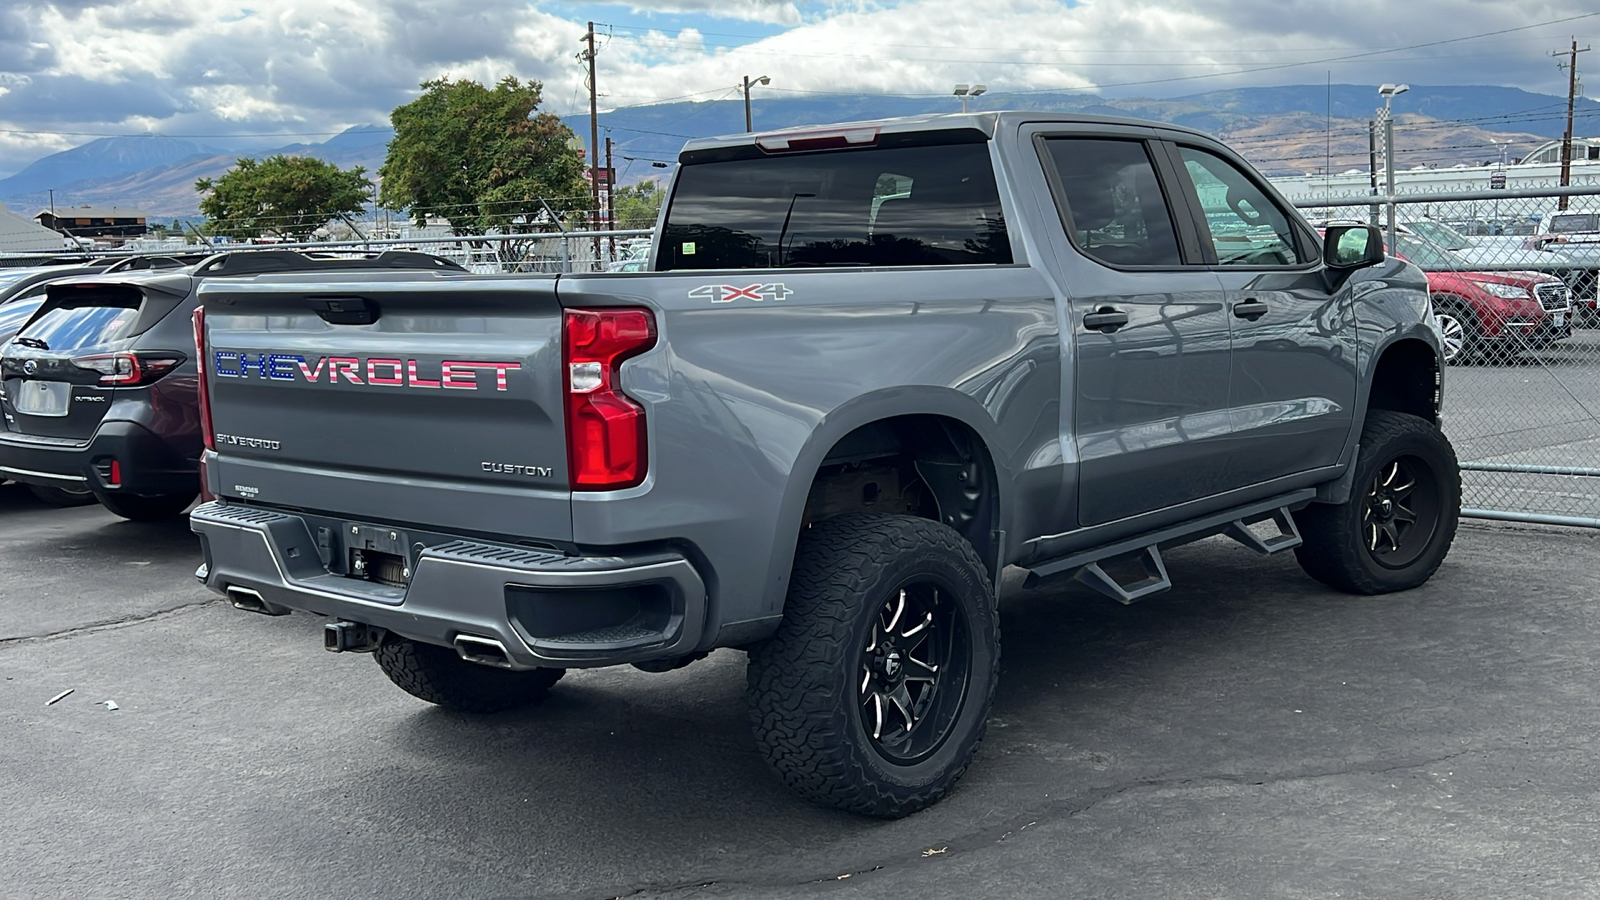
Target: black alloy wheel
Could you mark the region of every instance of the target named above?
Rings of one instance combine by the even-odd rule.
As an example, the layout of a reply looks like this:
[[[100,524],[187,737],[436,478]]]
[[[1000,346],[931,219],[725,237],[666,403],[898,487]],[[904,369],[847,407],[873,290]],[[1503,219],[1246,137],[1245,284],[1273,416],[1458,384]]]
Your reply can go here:
[[[753,729],[763,755],[785,784],[813,801],[871,816],[899,818],[936,803],[962,776],[981,743],[998,676],[1000,633],[991,576],[970,543],[951,527],[935,521],[904,515],[851,513],[814,524],[800,535],[782,623],[771,637],[749,648],[747,691]]]
[[[1439,523],[1440,485],[1423,461],[1413,456],[1402,456],[1392,460],[1378,470],[1369,483],[1364,521],[1368,551],[1379,565],[1391,569],[1400,569],[1414,562],[1427,547]]]
[[[1342,503],[1315,503],[1294,514],[1304,541],[1294,552],[1305,573],[1338,590],[1369,595],[1410,589],[1426,582],[1443,562],[1450,549],[1458,526],[1461,498],[1460,470],[1453,448],[1435,423],[1394,410],[1369,410],[1361,438],[1350,496]]]
[[[969,641],[948,589],[942,593],[938,584],[920,580],[894,591],[879,609],[862,652],[859,709],[861,723],[874,749],[887,760],[904,765],[924,759],[943,744],[956,722],[969,679],[971,665]]]

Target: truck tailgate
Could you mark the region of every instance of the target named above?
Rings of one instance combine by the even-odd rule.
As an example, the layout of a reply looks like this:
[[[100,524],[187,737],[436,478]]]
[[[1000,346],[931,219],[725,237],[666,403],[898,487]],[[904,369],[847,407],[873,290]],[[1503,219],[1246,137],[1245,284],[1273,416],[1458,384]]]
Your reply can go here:
[[[570,504],[563,418],[561,315],[553,279],[367,273],[270,276],[245,282],[218,279],[201,288],[208,344],[206,367],[217,453],[211,464],[218,495],[378,522],[423,522],[438,529],[563,541],[571,538]]]

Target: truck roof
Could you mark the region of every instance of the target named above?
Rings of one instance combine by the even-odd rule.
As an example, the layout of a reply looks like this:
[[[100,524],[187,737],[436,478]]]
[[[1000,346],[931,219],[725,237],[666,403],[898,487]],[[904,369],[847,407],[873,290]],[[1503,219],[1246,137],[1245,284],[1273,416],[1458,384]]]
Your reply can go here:
[[[746,145],[776,139],[807,135],[830,135],[859,130],[872,129],[879,133],[922,132],[936,130],[978,130],[991,138],[999,131],[1026,122],[1120,125],[1157,128],[1210,138],[1204,132],[1168,123],[1142,119],[1061,112],[1012,110],[968,113],[927,114],[839,123],[820,123],[749,133],[740,133],[691,139],[683,147],[682,153]]]

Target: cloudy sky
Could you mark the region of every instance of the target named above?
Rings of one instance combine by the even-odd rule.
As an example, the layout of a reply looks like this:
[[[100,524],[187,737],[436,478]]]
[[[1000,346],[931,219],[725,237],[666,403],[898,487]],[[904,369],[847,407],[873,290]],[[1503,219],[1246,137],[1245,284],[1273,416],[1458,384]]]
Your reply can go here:
[[[771,75],[773,95],[856,93],[947,94],[952,83],[985,81],[992,90],[1090,90],[1109,96],[1176,96],[1229,86],[1334,82],[1342,83],[1499,84],[1564,95],[1566,78],[1547,54],[1571,38],[1600,43],[1600,16],[1592,0],[874,0],[660,0],[591,4],[546,0],[0,0],[0,177],[43,155],[106,135],[152,132],[226,144],[316,142],[353,124],[385,123],[390,109],[414,96],[418,81],[443,75],[491,81],[507,73],[544,82],[546,107],[564,115],[586,107],[579,42],[590,19],[602,35],[598,77],[604,107],[734,96],[741,75]],[[1580,57],[1580,66],[1600,67],[1599,51]]]

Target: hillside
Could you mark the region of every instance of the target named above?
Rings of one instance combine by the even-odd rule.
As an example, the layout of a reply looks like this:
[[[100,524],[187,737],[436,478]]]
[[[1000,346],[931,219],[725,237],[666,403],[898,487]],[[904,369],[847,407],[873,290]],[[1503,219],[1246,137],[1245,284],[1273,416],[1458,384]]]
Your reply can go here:
[[[1269,174],[1294,174],[1368,167],[1367,122],[1380,101],[1373,86],[1356,85],[1295,85],[1209,92],[1168,99],[1100,97],[1081,93],[994,93],[983,96],[972,108],[1058,111],[1146,118],[1190,127],[1220,135]],[[196,178],[221,176],[241,154],[259,158],[277,153],[315,156],[344,167],[363,165],[371,175],[380,167],[392,130],[382,125],[353,127],[323,143],[299,143],[243,154],[158,136],[107,137],[39,160],[0,183],[0,201],[18,210],[38,210],[48,202],[47,190],[53,188],[57,205],[113,205],[142,208],[156,218],[197,213]],[[1508,152],[1513,159],[1563,131],[1564,99],[1498,86],[1418,86],[1396,100],[1397,141],[1402,168],[1484,162],[1498,156],[1494,141],[1510,141]],[[743,131],[743,101],[683,102],[617,109],[600,114],[601,137],[612,136],[619,181],[628,183],[661,171],[651,163],[673,161],[686,139]],[[757,129],[959,110],[956,98],[861,95],[796,97],[758,90],[752,104]],[[1578,105],[1578,134],[1600,133],[1600,102],[1583,98]],[[587,116],[566,119],[578,134],[588,136]]]

